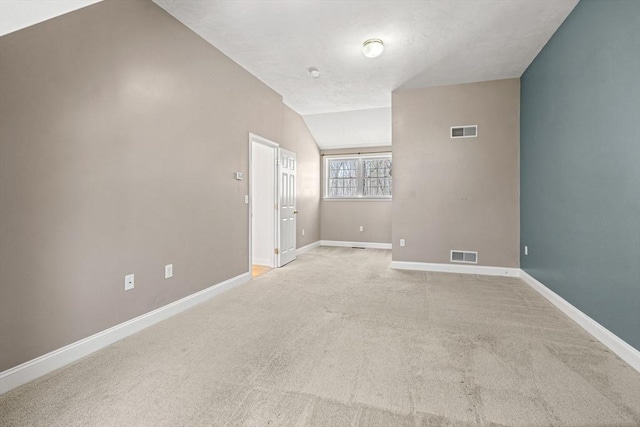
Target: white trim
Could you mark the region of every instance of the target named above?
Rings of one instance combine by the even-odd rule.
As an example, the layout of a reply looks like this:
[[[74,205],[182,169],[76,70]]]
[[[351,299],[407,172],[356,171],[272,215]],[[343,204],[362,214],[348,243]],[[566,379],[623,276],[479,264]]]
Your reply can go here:
[[[297,249],[297,255],[302,254],[311,250],[321,245],[321,241],[317,241],[302,247],[298,248]]]
[[[330,159],[339,158],[365,158],[363,159],[372,158],[384,158],[393,156],[393,151],[381,151],[379,152],[371,152],[351,153],[339,154],[341,153],[333,154],[322,154],[322,157]]]
[[[251,274],[247,272],[125,322],[0,373],[0,395],[80,359],[107,346],[207,300],[226,291],[251,280]],[[391,268],[398,269],[510,276],[519,276],[525,282],[632,367],[640,373],[640,352],[595,321],[524,271],[519,269],[476,266],[467,266],[397,261],[391,261]],[[299,254],[319,246],[352,246],[391,245],[379,243],[326,241],[318,241],[298,249]],[[494,274],[500,271],[509,274]]]
[[[352,201],[371,200],[392,200],[392,195],[386,196],[369,196],[359,195],[355,197],[332,197],[328,195],[329,167],[329,162],[334,159],[342,158],[349,159],[354,159],[358,160],[356,172],[357,172],[358,192],[363,191],[360,186],[364,181],[363,163],[362,162],[363,159],[393,159],[393,152],[378,152],[370,153],[366,153],[336,154],[322,154],[322,171],[321,175],[322,183],[322,197],[323,201],[329,201],[333,199],[338,200],[348,200]]]
[[[323,197],[322,201],[325,202],[392,202],[392,197],[390,196],[388,197],[372,197],[364,198],[366,197],[360,198],[329,198]]]
[[[413,270],[422,271],[445,272],[450,273],[473,274],[496,276],[519,277],[520,269],[516,268],[470,265],[460,265],[417,262],[396,261],[392,261],[390,265],[391,269]]]
[[[385,142],[373,143],[356,143],[334,144],[318,144],[319,149],[322,151],[329,150],[333,150],[359,148],[369,148],[388,147],[392,147],[392,141],[383,141]]]
[[[256,134],[250,133],[249,132],[250,141],[254,141],[261,144],[277,148],[279,148],[279,144],[266,138],[260,136]]]
[[[561,297],[523,270],[519,269],[481,266],[455,265],[416,262],[392,261],[389,267],[396,269],[471,274],[478,274],[496,276],[520,277],[524,282],[530,286],[586,331],[608,348],[637,371],[640,371],[640,351],[636,349]]]
[[[3,394],[15,388],[80,359],[107,346],[207,300],[219,294],[251,280],[251,273],[247,272],[217,284],[130,320],[29,361],[0,373],[0,394]]]
[[[321,240],[320,243],[321,246],[344,247],[361,247],[369,249],[392,249],[392,243],[361,242],[339,241]]]
[[[520,275],[521,279],[554,305],[561,311],[608,348],[637,371],[640,371],[640,352],[574,306],[561,297],[526,272],[521,270]]]

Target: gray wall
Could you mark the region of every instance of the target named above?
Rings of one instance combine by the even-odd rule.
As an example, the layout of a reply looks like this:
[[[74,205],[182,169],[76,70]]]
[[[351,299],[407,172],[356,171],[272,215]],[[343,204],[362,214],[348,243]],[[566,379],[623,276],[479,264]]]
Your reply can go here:
[[[519,79],[504,80],[394,92],[392,100],[394,169],[393,230],[393,260],[435,263],[449,263],[451,249],[478,251],[478,264],[487,266],[518,267],[519,223]],[[450,139],[450,126],[478,124],[478,138]],[[399,247],[399,239],[406,239],[406,247]]]
[[[281,147],[296,153],[296,160],[298,165],[296,191],[296,207],[299,212],[296,219],[296,226],[297,230],[296,243],[298,248],[302,247],[320,240],[320,152],[315,141],[302,117],[285,105],[284,110],[284,132]],[[304,228],[305,236],[301,235]]]
[[[342,200],[322,200],[320,209],[321,215],[321,236],[322,240],[357,242],[391,243],[391,220],[392,200],[360,200],[356,201]],[[357,148],[322,150],[322,155],[361,153],[371,153],[392,152],[391,147],[367,147],[363,148]],[[324,169],[323,158],[321,158],[321,169],[324,179]],[[363,232],[359,231],[361,224],[364,228]]]
[[[521,155],[521,227],[522,245],[528,245],[529,255],[520,254],[523,269],[578,308],[636,348],[640,349],[640,1],[590,1],[582,0],[522,76]]]
[[[36,357],[248,271],[248,206],[244,202],[249,180],[235,181],[233,171],[248,172],[249,131],[278,142],[298,130],[288,131],[289,123],[296,120],[291,112],[283,113],[282,97],[149,1],[106,1],[0,38],[0,291],[0,371]],[[124,292],[124,274],[136,273],[136,289]],[[174,264],[174,278],[164,281],[163,266]],[[312,153],[302,161],[317,171],[317,157]],[[309,212],[311,224],[319,214]],[[298,153],[308,151],[296,145]],[[299,144],[310,144],[308,137]]]

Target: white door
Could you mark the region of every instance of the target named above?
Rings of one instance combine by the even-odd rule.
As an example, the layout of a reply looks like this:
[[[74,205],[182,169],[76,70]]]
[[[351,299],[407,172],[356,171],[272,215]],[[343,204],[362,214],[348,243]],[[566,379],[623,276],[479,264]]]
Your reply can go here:
[[[296,171],[297,167],[296,160],[296,154],[280,148],[278,167],[279,195],[280,195],[279,206],[279,216],[280,220],[279,233],[279,259],[278,266],[280,267],[296,259],[296,213]]]

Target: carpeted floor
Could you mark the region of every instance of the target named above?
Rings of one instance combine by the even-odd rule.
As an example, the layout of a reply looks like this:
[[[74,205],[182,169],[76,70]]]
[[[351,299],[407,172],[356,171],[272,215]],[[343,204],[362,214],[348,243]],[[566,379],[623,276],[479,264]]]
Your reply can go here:
[[[296,262],[258,278],[38,380],[0,396],[0,426],[194,426],[215,425],[286,426],[293,425],[343,426],[538,425],[605,426],[640,426],[640,375],[518,279],[389,270],[390,251],[319,248],[300,256]]]

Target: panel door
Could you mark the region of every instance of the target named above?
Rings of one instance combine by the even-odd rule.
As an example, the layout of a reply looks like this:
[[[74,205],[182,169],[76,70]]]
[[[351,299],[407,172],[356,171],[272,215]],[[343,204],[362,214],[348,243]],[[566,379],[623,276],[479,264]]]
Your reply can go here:
[[[280,219],[279,242],[279,267],[280,267],[296,259],[296,173],[297,165],[295,153],[280,148],[278,165],[279,173],[279,215]]]

